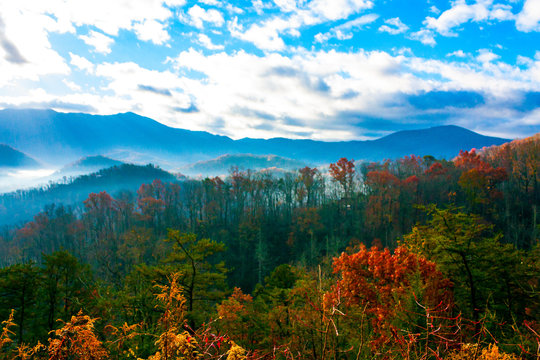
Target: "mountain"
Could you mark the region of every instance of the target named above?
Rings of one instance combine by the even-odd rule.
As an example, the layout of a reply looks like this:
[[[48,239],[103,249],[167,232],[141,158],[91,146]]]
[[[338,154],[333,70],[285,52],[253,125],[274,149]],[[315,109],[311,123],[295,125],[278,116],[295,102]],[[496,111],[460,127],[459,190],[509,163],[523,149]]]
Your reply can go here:
[[[37,161],[23,153],[9,146],[4,144],[0,144],[0,168],[21,169],[28,169],[40,167]]]
[[[294,170],[307,166],[304,162],[274,155],[233,154],[227,154],[214,159],[205,161],[201,161],[181,168],[181,172],[186,175],[197,175],[210,176],[227,175],[232,167],[237,167],[241,169],[258,171],[272,168],[286,170]]]
[[[124,162],[116,160],[101,155],[91,156],[84,157],[75,162],[69,164],[65,166],[52,176],[56,176],[60,177],[65,176],[67,177],[72,176],[76,176],[93,173],[99,171],[99,170],[121,165],[125,163]]]
[[[165,168],[173,168],[199,161],[209,160],[225,154],[243,154],[264,155],[271,154],[317,165],[336,161],[342,157],[373,161],[400,157],[411,154],[450,158],[455,157],[460,151],[505,143],[507,139],[487,137],[456,126],[441,126],[422,130],[402,131],[373,141],[330,142],[276,138],[266,140],[245,138],[237,140],[204,132],[192,131],[168,127],[154,120],[131,113],[102,116],[77,113],[60,113],[50,110],[22,110],[6,109],[0,111],[0,142],[8,143],[42,161],[52,164],[64,164],[68,161],[74,161],[84,156],[103,154],[127,162],[157,162]]]
[[[8,143],[50,164],[64,164],[71,161],[75,161],[84,156],[99,155],[108,155],[112,153],[124,154],[125,158],[115,157],[130,162],[137,160],[144,163],[147,159],[143,156],[139,159],[129,159],[130,154],[140,154],[166,162],[170,160],[177,161],[178,155],[185,155],[184,164],[202,159],[208,149],[216,148],[221,150],[213,154],[222,155],[221,149],[228,149],[227,144],[233,144],[232,140],[226,137],[213,135],[205,132],[198,132],[168,127],[154,120],[131,113],[127,113],[104,116],[79,113],[59,113],[52,110],[25,110],[5,109],[0,111],[0,142]]]
[[[50,183],[45,187],[0,194],[0,225],[21,223],[30,220],[47,205],[55,203],[70,206],[81,206],[90,193],[97,193],[105,191],[112,195],[125,190],[135,191],[143,184],[153,182],[156,178],[166,182],[176,182],[179,178],[172,174],[152,165],[141,166],[130,164],[123,164],[98,171],[98,172],[71,179],[64,183]]]

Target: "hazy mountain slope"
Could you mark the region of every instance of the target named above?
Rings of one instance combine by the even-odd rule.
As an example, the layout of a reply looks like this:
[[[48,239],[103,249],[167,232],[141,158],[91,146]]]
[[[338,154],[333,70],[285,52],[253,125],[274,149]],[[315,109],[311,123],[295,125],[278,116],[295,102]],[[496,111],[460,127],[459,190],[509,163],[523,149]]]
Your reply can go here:
[[[208,160],[226,154],[249,154],[260,155],[273,154],[315,164],[332,162],[344,157],[360,160],[380,160],[413,154],[452,158],[458,154],[460,150],[501,144],[509,140],[483,136],[456,126],[444,126],[421,130],[403,131],[372,141],[327,142],[308,140],[296,140],[279,138],[269,139],[243,139],[235,141],[227,137],[214,135],[204,132],[196,132],[168,127],[154,120],[131,113],[102,116],[74,113],[58,113],[51,110],[9,110],[0,110],[0,142],[8,143],[40,160],[52,163],[65,163],[84,156],[102,154],[107,155],[112,154],[116,159],[130,161],[133,155],[141,162],[152,161],[171,168],[199,161]]]
[[[46,187],[28,190],[21,190],[0,195],[0,225],[13,224],[31,220],[34,215],[43,209],[45,205],[54,203],[59,204],[80,206],[90,193],[97,193],[105,190],[112,195],[123,190],[130,190],[135,191],[144,183],[150,183],[157,178],[163,181],[176,181],[177,179],[174,175],[152,165],[140,166],[129,164],[111,167],[89,175],[84,175],[65,183],[50,184]]]
[[[39,166],[39,164],[37,161],[23,153],[9,146],[4,144],[0,144],[0,168],[11,168],[22,169],[35,168]]]
[[[131,113],[127,113],[105,116],[92,115],[77,113],[60,113],[50,110],[18,110],[6,109],[0,111],[0,142],[8,143],[47,162],[54,163],[66,163],[66,161],[74,161],[84,156],[104,154],[126,150],[144,152],[154,155],[158,155],[165,160],[177,155],[183,154],[189,157],[195,156],[204,149],[212,148],[227,149],[227,145],[232,143],[232,139],[203,132],[197,132],[167,127],[156,121]]]
[[[418,130],[401,131],[373,141],[373,149],[371,153],[372,159],[376,159],[381,157],[396,158],[401,157],[405,154],[428,155],[432,155],[438,158],[445,158],[449,159],[457,156],[460,150],[469,150],[473,148],[479,149],[483,147],[494,145],[499,145],[507,142],[510,140],[481,135],[472,131],[456,126],[450,125]]]
[[[270,168],[274,168],[288,170],[294,170],[307,166],[304,162],[274,155],[233,154],[227,154],[214,159],[195,163],[184,167],[179,170],[186,175],[198,175],[209,176],[226,175],[232,167],[236,166],[245,170],[249,169],[256,171]]]
[[[69,164],[65,166],[53,175],[58,176],[76,176],[85,174],[89,174],[104,169],[115,166],[119,166],[125,163],[124,162],[116,160],[100,155],[90,156],[84,157],[75,162]]]

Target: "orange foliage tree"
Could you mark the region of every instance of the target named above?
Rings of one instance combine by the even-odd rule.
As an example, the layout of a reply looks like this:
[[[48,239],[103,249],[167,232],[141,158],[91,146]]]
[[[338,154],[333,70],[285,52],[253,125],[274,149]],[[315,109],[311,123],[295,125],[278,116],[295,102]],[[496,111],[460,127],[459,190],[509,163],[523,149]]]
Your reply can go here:
[[[360,310],[366,315],[375,334],[369,343],[373,350],[384,351],[385,347],[392,348],[389,342],[394,341],[402,350],[408,352],[411,342],[424,341],[434,353],[453,341],[442,333],[449,328],[441,326],[449,319],[453,303],[452,283],[437,270],[436,264],[412,253],[403,247],[398,247],[393,254],[387,249],[381,250],[374,248],[368,249],[361,244],[359,250],[352,254],[344,253],[334,261],[334,272],[341,276],[325,300],[328,306],[336,307],[341,302],[340,308],[345,314]]]

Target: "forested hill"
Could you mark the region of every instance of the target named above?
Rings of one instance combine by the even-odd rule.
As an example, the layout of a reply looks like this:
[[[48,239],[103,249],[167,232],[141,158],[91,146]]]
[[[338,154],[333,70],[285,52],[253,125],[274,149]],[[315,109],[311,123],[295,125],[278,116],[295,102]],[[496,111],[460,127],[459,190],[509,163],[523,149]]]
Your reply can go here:
[[[266,169],[274,169],[295,171],[306,166],[305,162],[273,155],[232,154],[227,154],[211,160],[197,162],[181,168],[182,173],[189,176],[196,176],[201,174],[204,176],[214,176],[227,175],[231,168],[238,167],[242,169],[249,169],[254,171],[258,171]]]
[[[191,131],[168,127],[154,120],[131,113],[101,116],[78,113],[60,113],[50,110],[0,110],[0,141],[15,147],[33,156],[38,160],[54,164],[64,164],[85,156],[102,154],[127,162],[157,163],[173,167],[210,159],[227,154],[277,155],[313,164],[327,164],[343,156],[357,160],[367,160],[378,161],[389,158],[393,159],[412,154],[421,156],[428,155],[449,159],[458,155],[459,151],[501,144],[509,140],[484,136],[456,126],[443,126],[426,129],[398,132],[374,141],[329,142],[278,138],[265,140],[248,138],[237,140],[204,132]]]
[[[75,162],[69,164],[65,166],[55,173],[52,177],[59,178],[64,176],[71,177],[93,173],[103,169],[109,168],[115,166],[119,166],[123,164],[123,162],[99,155],[94,156],[89,156],[82,158]]]
[[[54,204],[68,206],[83,206],[83,201],[87,199],[90,193],[98,193],[104,191],[120,196],[123,190],[134,192],[144,183],[151,183],[156,179],[172,182],[178,180],[174,175],[152,165],[140,166],[129,164],[117,165],[88,175],[84,175],[74,178],[67,178],[65,182],[51,183],[47,186],[34,189],[17,191],[0,195],[0,225],[11,225],[31,220],[34,215],[43,210],[46,205]]]

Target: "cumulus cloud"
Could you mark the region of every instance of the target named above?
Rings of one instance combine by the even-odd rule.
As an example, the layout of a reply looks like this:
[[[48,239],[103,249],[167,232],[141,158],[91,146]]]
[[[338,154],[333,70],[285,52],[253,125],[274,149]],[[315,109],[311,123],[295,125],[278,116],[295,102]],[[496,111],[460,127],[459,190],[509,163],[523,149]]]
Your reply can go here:
[[[540,2],[537,0],[526,0],[523,7],[522,11],[517,15],[516,20],[516,26],[518,30],[526,32],[536,31],[540,31]]]
[[[220,50],[224,49],[224,46],[222,45],[218,45],[214,44],[210,38],[207,35],[203,34],[199,34],[198,37],[198,41],[201,45],[210,50]]]
[[[436,44],[433,31],[432,31],[428,29],[422,29],[418,31],[411,33],[409,37],[410,39],[420,41],[422,44],[431,46],[435,46]]]
[[[436,31],[440,34],[446,36],[458,36],[454,30],[457,27],[469,21],[474,21],[478,22],[483,20],[487,20],[489,16],[489,11],[488,7],[492,0],[482,0],[471,5],[467,4],[465,0],[457,0],[452,3],[452,7],[448,10],[444,11],[438,18],[430,17],[426,18],[425,23],[427,27]]]
[[[94,69],[94,64],[85,58],[75,54],[69,52],[70,58],[70,64],[74,66],[80,70],[82,70],[88,73],[93,73]]]
[[[25,58],[21,55],[16,45],[11,42],[9,38],[5,34],[5,24],[0,16],[0,45],[3,49],[5,53],[4,57],[8,62],[18,64],[22,64],[27,62]]]
[[[286,14],[281,16],[275,16],[258,23],[252,23],[244,29],[243,25],[238,23],[238,18],[228,25],[232,36],[252,43],[260,49],[272,51],[280,51],[286,48],[282,35],[287,34],[296,37],[300,36],[299,28],[312,26],[326,22],[347,19],[352,15],[373,7],[373,2],[368,0],[336,0],[332,1],[320,0],[313,0],[309,2],[297,0],[276,0],[275,4]],[[332,37],[344,39],[351,37],[352,27],[366,25],[361,21],[365,21],[376,15],[371,15],[362,19],[357,19],[358,24],[354,24],[354,20],[348,25],[349,29],[335,30],[327,34],[317,35],[317,41],[323,42]],[[261,13],[264,9],[258,1],[253,2],[257,11]],[[344,30],[350,31],[344,34]]]
[[[379,16],[375,14],[368,14],[359,17],[355,19],[333,28],[328,32],[324,34],[319,33],[315,37],[316,42],[325,42],[331,38],[336,38],[340,40],[346,40],[352,38],[354,32],[359,30],[366,25],[371,23],[375,21]]]
[[[62,24],[48,16],[36,11],[30,11],[23,0],[2,2],[2,12],[0,20],[0,55],[0,69],[0,83],[8,84],[18,79],[36,80],[45,75],[60,74],[64,75],[69,74],[70,68],[64,59],[52,47],[48,37],[50,33],[64,33],[74,30],[69,26]]]
[[[154,20],[149,20],[147,19],[142,22],[133,24],[133,28],[137,36],[140,40],[147,41],[151,41],[155,44],[160,45],[164,43],[170,39],[170,36],[165,27],[165,25],[158,21]]]
[[[96,31],[92,30],[86,35],[81,35],[78,37],[88,45],[94,48],[94,51],[100,53],[105,54],[109,54],[111,51],[111,47],[114,42],[114,39],[110,37]]]
[[[368,0],[335,0],[331,1],[323,0],[314,0],[309,3],[307,7],[314,17],[327,20],[336,20],[348,18],[350,16],[363,10],[369,9],[373,6],[373,2]]]
[[[460,49],[453,52],[447,54],[446,57],[452,57],[465,58],[467,55],[464,51]]]
[[[481,49],[477,52],[479,52],[478,56],[476,58],[479,62],[484,63],[489,63],[495,60],[500,58],[500,56],[493,53],[491,50],[487,49]]]
[[[203,28],[204,23],[209,23],[215,26],[220,27],[224,24],[224,19],[222,13],[215,9],[210,9],[206,10],[197,5],[195,5],[188,10],[189,20],[188,20],[191,25],[199,29]]]
[[[394,18],[393,18],[385,20],[385,25],[382,25],[379,29],[379,31],[383,32],[387,32],[394,35],[406,32],[409,29],[408,26],[403,23],[398,17]]]
[[[279,17],[263,22],[261,25],[257,24],[252,25],[248,30],[244,31],[243,27],[238,24],[238,20],[236,18],[229,25],[229,30],[232,36],[236,37],[242,40],[250,42],[259,48],[264,50],[279,51],[285,49],[285,44],[280,35],[283,31],[295,28],[299,26]]]
[[[457,36],[456,28],[470,21],[479,23],[491,20],[495,20],[499,21],[510,20],[514,18],[510,5],[500,4],[493,5],[493,0],[478,0],[473,4],[467,4],[465,0],[456,0],[452,2],[452,7],[444,12],[437,18],[431,17],[427,17],[424,22],[427,28],[431,29],[444,36]]]

